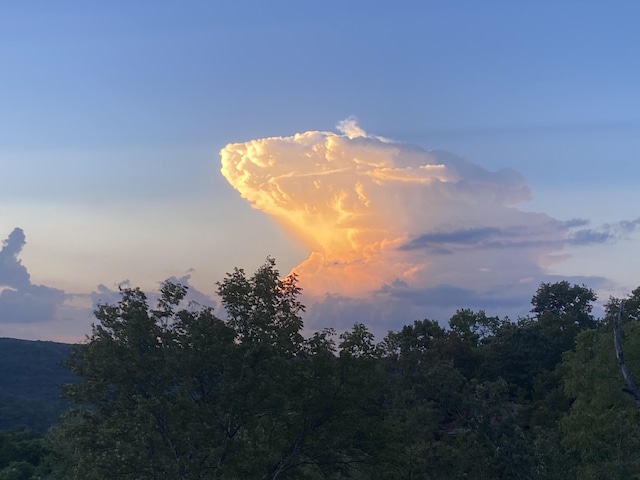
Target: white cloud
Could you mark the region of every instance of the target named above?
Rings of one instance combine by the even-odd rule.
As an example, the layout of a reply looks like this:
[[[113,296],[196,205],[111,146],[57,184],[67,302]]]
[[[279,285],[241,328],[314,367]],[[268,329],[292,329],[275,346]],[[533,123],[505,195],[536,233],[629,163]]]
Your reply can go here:
[[[339,123],[340,133],[310,131],[287,137],[271,137],[226,145],[221,151],[222,173],[232,186],[255,208],[277,218],[279,223],[287,225],[308,247],[311,255],[294,269],[300,276],[310,310],[310,322],[332,322],[331,318],[368,318],[373,322],[393,328],[413,320],[419,310],[426,317],[433,311],[452,312],[457,307],[497,308],[515,311],[514,302],[522,306],[536,290],[536,282],[546,279],[543,267],[559,257],[558,253],[567,243],[572,228],[584,226],[584,221],[561,222],[545,214],[521,211],[516,205],[531,198],[525,179],[516,170],[504,169],[493,172],[449,152],[429,151],[368,134],[351,118]],[[570,238],[598,240],[587,232]]]

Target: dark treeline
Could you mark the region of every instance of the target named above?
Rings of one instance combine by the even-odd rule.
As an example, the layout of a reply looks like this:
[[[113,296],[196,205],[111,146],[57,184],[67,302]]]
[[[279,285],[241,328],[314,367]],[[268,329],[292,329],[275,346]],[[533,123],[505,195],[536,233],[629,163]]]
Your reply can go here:
[[[402,479],[640,479],[640,417],[615,360],[612,319],[619,314],[622,300],[610,299],[604,320],[592,316],[593,292],[586,287],[563,282],[540,285],[532,299],[532,315],[513,322],[466,309],[458,310],[445,329],[433,320],[418,320],[376,342],[363,323],[339,335],[329,328],[304,339],[296,278],[281,279],[271,258],[253,276],[237,269],[217,285],[228,319],[218,319],[210,308],[184,304],[186,287],[165,282],[159,302],[151,307],[140,289],[124,289],[118,305],[100,305],[96,312],[97,322],[87,343],[73,347],[67,366],[79,380],[65,387],[64,397],[75,404],[44,437],[23,429],[0,432],[0,480],[33,479]],[[622,332],[626,363],[633,374],[640,366],[640,292],[638,288],[625,301]]]

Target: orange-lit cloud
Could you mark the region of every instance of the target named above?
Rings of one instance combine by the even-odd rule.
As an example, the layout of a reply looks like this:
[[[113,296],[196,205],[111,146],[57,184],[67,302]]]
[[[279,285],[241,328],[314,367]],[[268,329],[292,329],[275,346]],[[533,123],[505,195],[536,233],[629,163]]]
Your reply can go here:
[[[310,256],[295,268],[307,293],[329,299],[332,305],[376,298],[391,302],[412,302],[416,305],[446,285],[448,293],[465,291],[489,294],[500,285],[520,285],[535,281],[544,273],[540,265],[566,244],[570,228],[582,225],[581,221],[563,223],[544,214],[520,211],[515,205],[531,198],[524,177],[509,168],[491,172],[449,152],[425,150],[366,133],[352,118],[338,124],[338,132],[309,131],[288,137],[270,137],[226,145],[221,151],[222,173],[234,188],[254,207],[285,222],[309,248]]]

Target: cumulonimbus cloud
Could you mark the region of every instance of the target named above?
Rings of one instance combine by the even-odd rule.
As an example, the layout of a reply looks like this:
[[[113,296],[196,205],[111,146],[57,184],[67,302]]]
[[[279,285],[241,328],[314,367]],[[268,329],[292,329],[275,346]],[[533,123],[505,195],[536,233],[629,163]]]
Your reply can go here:
[[[307,294],[330,301],[335,315],[335,305],[341,303],[361,313],[365,300],[423,303],[416,299],[433,298],[443,292],[472,299],[496,297],[496,288],[535,281],[544,275],[543,265],[550,263],[557,252],[571,241],[598,240],[590,231],[570,237],[571,229],[586,225],[584,220],[559,221],[545,214],[521,211],[517,206],[531,197],[525,180],[518,172],[507,168],[493,172],[446,151],[429,151],[366,133],[352,118],[338,124],[338,132],[310,131],[287,137],[271,137],[226,145],[221,151],[221,172],[233,187],[255,208],[275,217],[307,245],[311,255],[295,269]]]

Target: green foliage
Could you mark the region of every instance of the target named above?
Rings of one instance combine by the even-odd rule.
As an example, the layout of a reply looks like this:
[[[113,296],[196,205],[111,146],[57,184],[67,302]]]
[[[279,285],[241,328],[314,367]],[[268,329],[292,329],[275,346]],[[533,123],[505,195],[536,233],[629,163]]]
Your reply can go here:
[[[66,478],[180,479],[231,478],[323,478],[328,468],[338,472],[365,471],[378,445],[375,424],[379,407],[376,403],[376,367],[364,353],[373,348],[365,326],[356,326],[350,334],[343,336],[341,348],[350,355],[335,357],[331,330],[318,333],[305,342],[300,333],[302,305],[296,300],[300,290],[294,276],[281,280],[271,259],[250,278],[237,269],[218,286],[229,320],[219,320],[208,307],[183,308],[186,287],[166,282],[156,307],[152,310],[140,289],[124,289],[118,305],[101,305],[96,312],[98,322],[88,343],[75,348],[68,365],[81,381],[66,388],[66,396],[78,406],[50,435],[57,454],[66,462]]]
[[[306,339],[301,335],[303,305],[297,300],[300,293],[296,277],[281,278],[271,258],[251,276],[238,268],[217,285],[228,319],[218,319],[210,308],[185,305],[186,286],[164,283],[158,302],[152,309],[140,289],[125,289],[117,305],[99,305],[93,332],[87,343],[74,348],[68,365],[81,381],[66,387],[66,397],[77,406],[47,437],[54,453],[40,454],[38,462],[10,454],[0,475],[32,476],[42,471],[52,479],[224,479],[247,478],[281,479],[499,479],[638,478],[639,416],[630,398],[620,390],[624,383],[616,365],[610,328],[590,315],[595,295],[587,288],[566,283],[542,284],[532,299],[534,317],[513,322],[466,309],[457,311],[445,329],[433,320],[421,320],[389,334],[378,344],[364,323],[338,335],[330,328],[315,333]],[[640,372],[640,328],[637,322],[640,292],[637,288],[627,302],[624,346],[632,372]],[[620,304],[613,298],[609,310]]]
[[[474,346],[489,343],[492,338],[498,333],[505,322],[496,317],[488,317],[483,310],[475,312],[469,309],[460,309],[451,318],[449,322],[450,329],[464,340]]]
[[[302,322],[300,315],[304,310],[304,306],[296,299],[301,291],[297,284],[297,279],[294,274],[281,280],[273,259],[268,258],[266,263],[251,277],[247,278],[244,270],[236,268],[223,282],[218,283],[218,293],[229,316],[229,325],[234,329],[238,341],[245,344],[250,348],[258,348],[262,347],[275,349],[286,355],[295,355],[301,347],[303,338],[300,333]]]
[[[619,478],[640,478],[640,459],[637,454],[640,444],[640,415],[629,396],[621,390],[624,383],[615,359],[611,328],[584,331],[578,336],[577,350],[565,354],[563,366],[566,370],[564,386],[567,394],[574,399],[569,415],[564,417],[561,422],[565,445],[575,450],[580,457],[579,478],[614,479]],[[640,371],[640,324],[634,321],[624,326],[624,344],[626,361],[636,376]]]
[[[0,431],[0,480],[32,480],[44,478],[48,478],[50,472],[46,465],[49,452],[45,445],[44,439],[42,435],[31,430],[22,428],[19,429]]]
[[[51,433],[57,453],[70,464],[69,478],[191,478],[193,470],[215,469],[233,435],[240,416],[223,408],[231,401],[223,388],[225,379],[221,377],[234,337],[233,332],[207,308],[179,308],[186,293],[186,287],[166,283],[161,290],[161,297],[155,309],[149,309],[145,294],[138,289],[125,289],[118,305],[101,305],[96,312],[97,323],[88,342],[75,348],[68,365],[81,381],[66,388],[65,395],[79,407],[69,413],[65,423]]]
[[[556,364],[560,362],[563,352],[574,348],[576,336],[582,331],[587,329],[596,328],[598,323],[592,314],[592,304],[597,298],[594,292],[585,286],[571,285],[566,280],[554,284],[546,283],[541,284],[532,300],[533,310],[544,335],[553,349],[552,361]]]
[[[74,379],[70,372],[63,367],[62,363],[68,355],[70,345],[52,342],[30,341],[4,338],[0,338],[0,366],[2,370],[0,377],[0,429],[11,429],[23,426],[44,433],[70,405],[60,398],[60,385],[72,382]]]
[[[433,322],[427,320],[417,322],[397,333],[390,332],[383,344],[383,363],[387,372],[384,401],[386,408],[384,413],[388,431],[387,462],[389,473],[378,478],[445,478],[445,472],[453,473],[456,460],[455,433],[460,430],[459,411],[463,398],[464,377],[445,359],[439,358],[440,344],[444,339],[444,331]]]
[[[592,307],[591,302],[596,301],[596,296],[594,292],[585,286],[571,285],[567,280],[555,283],[542,283],[537,290],[531,301],[534,308],[531,310],[539,317],[546,313],[550,313],[559,317],[564,317],[573,319],[570,323],[581,324],[586,327],[591,326],[594,320],[591,315]]]

